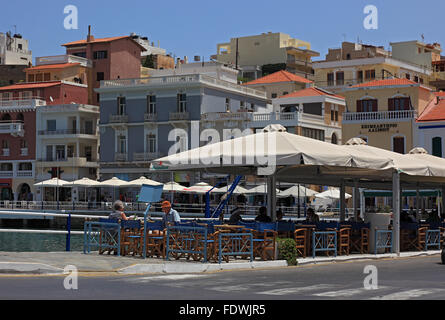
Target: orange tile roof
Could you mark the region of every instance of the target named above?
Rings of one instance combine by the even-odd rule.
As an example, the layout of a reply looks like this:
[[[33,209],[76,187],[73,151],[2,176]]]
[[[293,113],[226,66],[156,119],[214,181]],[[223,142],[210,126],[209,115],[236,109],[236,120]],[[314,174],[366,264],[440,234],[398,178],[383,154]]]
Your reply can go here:
[[[18,84],[8,86],[0,87],[0,91],[12,90],[19,89],[23,89],[42,88],[56,86],[61,84],[61,81],[52,81],[50,82],[45,82],[25,83],[16,83]]]
[[[441,91],[439,92],[434,92],[435,95],[441,97],[445,97],[445,92]]]
[[[94,43],[109,42],[117,40],[126,38],[130,38],[130,36],[119,36],[115,37],[111,37],[105,38],[95,39],[89,43]],[[80,41],[75,41],[63,44],[61,45],[64,46],[72,46],[86,44],[87,42],[87,40],[78,40]]]
[[[417,120],[417,122],[439,121],[441,121],[445,120],[445,99],[439,99],[438,104],[437,102],[437,98],[433,98],[430,102],[419,116]]]
[[[406,79],[385,79],[383,80],[374,80],[369,82],[363,83],[356,85],[351,86],[350,88],[370,87],[387,86],[411,85],[419,85],[419,83]]]
[[[49,69],[61,69],[76,66],[81,64],[79,63],[67,63],[63,64],[52,64],[35,66],[35,67],[26,68],[25,71],[31,71]]]
[[[287,82],[313,83],[313,81],[307,79],[297,75],[291,73],[284,70],[282,70],[263,77],[249,82],[245,83],[245,85],[264,84],[272,83]]]
[[[345,99],[343,96],[337,95],[327,91],[315,87],[311,87],[305,89],[293,92],[283,96],[278,97],[281,98],[301,97],[322,96],[330,96],[342,99],[344,100]]]

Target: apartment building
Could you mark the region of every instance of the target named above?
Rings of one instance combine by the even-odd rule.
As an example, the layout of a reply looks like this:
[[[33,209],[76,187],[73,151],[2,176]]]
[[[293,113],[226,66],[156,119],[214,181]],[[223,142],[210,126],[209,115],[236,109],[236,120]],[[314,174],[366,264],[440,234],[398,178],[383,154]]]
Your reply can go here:
[[[20,34],[11,35],[11,32],[4,33],[0,33],[0,65],[28,65],[32,64],[32,53],[29,48],[28,40],[24,39]]]
[[[312,58],[319,56],[318,52],[311,50],[311,44],[308,42],[292,38],[288,35],[283,33],[275,33],[270,32],[257,35],[234,38],[230,38],[230,42],[217,44],[217,54],[212,56],[213,59],[225,63],[230,64],[241,71],[241,77],[253,80],[265,75],[262,71],[265,67],[270,66],[290,72],[305,78],[313,80]]]
[[[315,71],[315,85],[336,93],[340,93],[344,89],[359,84],[375,80],[381,80],[394,78],[407,79],[418,83],[427,85],[435,79],[433,72],[432,63],[425,65],[418,64],[420,61],[409,56],[400,54],[399,46],[395,43],[391,43],[396,52],[391,52],[386,50],[382,47],[353,43],[343,42],[341,49],[330,49],[324,61],[317,61],[312,64]]]
[[[102,81],[100,89],[95,90],[101,95],[100,116],[100,171],[102,180],[115,175],[125,180],[130,180],[149,173],[150,161],[176,151],[189,149],[210,142],[202,137],[202,132],[206,129],[216,129],[221,139],[230,138],[247,128],[245,119],[255,112],[265,112],[272,109],[265,92],[241,86],[236,83],[236,71],[221,65],[208,64],[201,67],[183,65],[181,70],[175,69],[166,74],[167,70],[158,70],[163,74],[140,79]],[[155,177],[159,180],[171,180],[170,174],[168,177]],[[175,136],[174,128],[178,130],[179,135]],[[186,183],[192,183],[195,181],[180,181]]]
[[[95,180],[98,178],[98,160],[99,136],[97,124],[99,119],[99,107],[97,106],[82,104],[60,104],[58,105],[41,106],[37,108],[36,117],[36,172],[35,176],[37,181],[42,181],[57,176],[64,180],[73,181],[85,177]],[[74,200],[77,200],[78,190],[74,187],[73,192]]]
[[[2,200],[18,200],[35,199],[39,196],[40,190],[36,190],[34,186],[36,175],[36,112],[41,107],[52,106],[56,104],[70,104],[74,102],[87,103],[87,85],[62,81],[49,81],[51,82],[21,83],[9,86],[0,87],[0,111],[1,115],[0,130],[0,138],[2,145],[0,152],[0,196]]]
[[[347,112],[343,113],[342,126],[342,134],[344,142],[357,136],[363,139],[370,145],[404,154],[416,146],[415,134],[414,132],[417,116],[422,113],[434,96],[431,89],[419,83],[406,79],[387,79],[383,80],[377,80],[352,86],[343,90],[342,94],[346,99]]]
[[[99,105],[100,96],[93,90],[100,87],[100,82],[104,80],[120,79],[135,78],[139,78],[141,73],[141,52],[147,50],[137,42],[130,36],[123,36],[95,39],[89,27],[89,32],[86,39],[62,44],[66,49],[66,55],[71,55],[87,59],[92,61],[92,65],[91,78],[87,80],[89,85],[90,104]]]
[[[262,113],[258,112],[253,114],[248,126],[256,131],[260,131],[266,126],[270,124],[279,124],[285,127],[288,132],[335,144],[342,144],[342,131],[341,126],[343,113],[346,107],[345,98],[316,87],[310,87],[305,89],[290,93],[272,100],[273,106],[273,112],[267,113]]]

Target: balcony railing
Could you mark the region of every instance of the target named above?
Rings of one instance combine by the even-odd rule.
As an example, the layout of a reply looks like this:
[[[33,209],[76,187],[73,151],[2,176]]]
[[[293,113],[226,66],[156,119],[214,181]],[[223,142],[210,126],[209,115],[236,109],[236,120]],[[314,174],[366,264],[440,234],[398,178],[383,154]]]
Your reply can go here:
[[[155,113],[145,113],[144,116],[144,121],[147,122],[155,122],[157,119],[157,114]]]
[[[24,123],[21,121],[0,121],[0,134],[10,134],[13,136],[23,136],[24,134]]]
[[[16,176],[19,177],[32,177],[33,175],[33,171],[31,170],[20,170],[16,172]]]
[[[224,120],[233,121],[247,121],[252,120],[252,117],[253,113],[249,112],[212,112],[210,113],[206,113],[201,115],[201,120],[206,121],[226,121]]]
[[[127,161],[127,153],[115,153],[115,161]]]
[[[0,177],[13,177],[13,171],[0,171]]]
[[[37,161],[37,166],[41,167],[50,166],[60,166],[71,167],[69,166],[82,167],[84,166],[89,167],[96,167],[97,165],[97,160],[94,159],[89,157],[74,157],[70,156],[70,157],[57,158],[48,157],[42,158],[38,158]]]
[[[127,123],[128,121],[128,115],[110,115],[109,118],[109,122],[112,123]]]
[[[70,135],[79,134],[96,135],[96,133],[94,130],[78,129],[60,129],[56,130],[39,130],[38,134],[41,135]]]
[[[189,120],[190,118],[190,116],[189,112],[170,112],[169,115],[169,119],[170,121],[174,121]]]
[[[343,113],[343,123],[348,122],[376,121],[395,120],[406,120],[415,119],[417,116],[417,112],[414,110],[404,110],[400,111],[391,111],[369,112],[347,112]]]
[[[74,63],[78,63],[83,66],[86,67],[92,67],[92,63],[91,60],[84,58],[76,56],[70,55],[58,55],[54,56],[50,56],[40,57],[36,58],[36,66],[52,64]]]
[[[161,157],[159,152],[149,152],[147,153],[134,153],[133,156],[133,161],[150,161]]]
[[[43,98],[39,97],[28,97],[30,98],[22,99],[1,99],[0,97],[0,107],[28,107],[45,106],[46,102]]]
[[[101,88],[118,87],[131,87],[138,86],[174,84],[200,82],[233,90],[242,93],[258,96],[263,98],[267,98],[266,92],[257,90],[219,79],[210,76],[199,74],[191,74],[187,75],[164,76],[145,78],[130,79],[108,80],[101,80]]]

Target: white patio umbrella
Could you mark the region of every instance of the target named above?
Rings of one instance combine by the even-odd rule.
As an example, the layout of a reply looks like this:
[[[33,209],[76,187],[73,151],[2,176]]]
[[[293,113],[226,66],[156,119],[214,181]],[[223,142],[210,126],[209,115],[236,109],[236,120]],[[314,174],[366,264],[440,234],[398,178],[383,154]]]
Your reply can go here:
[[[266,194],[268,191],[266,185],[267,184],[262,184],[247,190],[246,194],[253,195]],[[279,193],[279,189],[276,189],[276,193],[278,194]]]
[[[87,194],[87,188],[92,187],[100,187],[101,185],[102,184],[98,181],[93,180],[86,177],[83,178],[72,182],[69,184],[73,187],[84,187],[85,189],[85,199],[87,199],[86,192]]]
[[[296,185],[294,186],[289,188],[283,191],[281,191],[277,193],[277,197],[278,197],[282,198],[291,196],[296,198],[299,196],[300,198],[305,196],[310,197],[315,195],[319,193],[318,192],[300,185]]]
[[[206,193],[214,187],[204,182],[200,182],[188,188],[186,188],[182,191],[186,193],[191,193],[204,194]],[[213,193],[213,190],[212,191]]]
[[[164,184],[163,188],[163,192],[182,192],[186,187],[183,186],[175,182],[171,181],[169,182]]]
[[[340,199],[340,192],[338,188],[331,188],[333,189],[329,189],[321,193],[316,194],[315,197],[318,198],[323,199],[336,200]],[[345,199],[348,199],[352,197],[350,194],[346,193],[345,194]]]
[[[146,185],[155,186],[162,185],[162,183],[149,179],[143,176],[141,176],[141,177],[135,180],[130,181],[127,186],[130,187],[140,187],[144,184]]]
[[[243,187],[238,185],[239,186],[236,186],[233,192],[233,194],[247,194],[249,190]],[[216,188],[211,192],[220,193],[227,193],[231,186],[230,184],[229,186],[225,186],[220,188]]]
[[[100,182],[100,187],[112,187],[114,191],[116,189],[115,188],[123,187],[127,187],[129,186],[129,182],[122,180],[116,177],[113,177],[113,178]],[[113,199],[115,198],[114,196],[114,192],[113,193]]]
[[[52,187],[56,188],[56,193],[57,203],[58,201],[58,188],[61,187],[71,187],[71,183],[56,177],[48,180],[47,180],[34,184],[34,186],[43,188],[44,187]],[[42,201],[44,200],[42,195]]]

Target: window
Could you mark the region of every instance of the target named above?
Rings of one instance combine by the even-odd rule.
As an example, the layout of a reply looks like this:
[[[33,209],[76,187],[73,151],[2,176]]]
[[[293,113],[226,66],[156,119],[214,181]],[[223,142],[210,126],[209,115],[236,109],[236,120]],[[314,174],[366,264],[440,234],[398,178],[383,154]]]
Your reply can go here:
[[[12,94],[8,92],[6,92],[2,93],[2,97],[1,95],[2,100],[10,100],[12,98]]]
[[[320,103],[304,103],[303,106],[303,113],[315,115],[322,116],[322,113],[323,105],[320,101]]]
[[[46,161],[52,161],[53,159],[53,146],[51,145],[47,145],[46,148]]]
[[[20,146],[23,150],[23,148],[28,148],[28,145],[27,140],[21,139],[20,142]]]
[[[399,153],[404,154],[405,152],[405,138],[403,137],[393,137],[393,151]]]
[[[122,135],[118,136],[118,153],[126,153],[126,136]]]
[[[56,120],[47,120],[47,131],[56,131]]]
[[[388,111],[395,111],[410,110],[410,98],[408,97],[400,97],[396,98],[392,98],[388,99]]]
[[[86,58],[86,52],[78,52],[76,53],[75,53],[70,54],[78,57]]]
[[[334,84],[334,73],[328,73],[327,76],[327,85],[329,86],[333,86]]]
[[[442,157],[442,138],[440,137],[434,137],[432,140],[432,152],[433,156]]]
[[[43,80],[43,74],[36,74],[35,79],[36,82],[42,82]]]
[[[31,99],[32,97],[32,91],[25,91],[20,93],[21,95],[21,99],[24,100]]]
[[[334,115],[334,121],[337,122],[338,122],[338,110],[335,110]]]
[[[324,141],[325,139],[325,135],[324,130],[320,130],[316,129],[302,127],[302,134],[303,136],[319,140]]]
[[[156,96],[154,95],[148,95],[147,98],[147,113],[150,114],[156,114]]]
[[[156,143],[157,145],[156,135],[152,133],[151,133],[146,136],[146,149],[148,153],[154,153],[158,150],[157,149]]]
[[[98,103],[99,101],[100,103],[100,95],[98,92],[96,98]]]
[[[420,83],[423,84],[424,82],[423,78],[419,78]]]
[[[56,145],[56,160],[66,160],[65,155],[65,145]]]
[[[377,100],[373,99],[366,99],[362,100],[357,100],[357,112],[377,112],[378,110],[378,104]]]
[[[28,82],[34,82],[34,78],[35,80],[34,74],[29,74],[28,77]]]
[[[32,171],[32,163],[28,162],[24,162],[26,163],[19,163],[18,170],[21,171]]]
[[[9,141],[7,140],[2,140],[2,148],[5,149],[9,149]]]
[[[50,81],[51,80],[50,75],[50,73],[45,73],[44,76],[44,81]]]
[[[119,115],[125,115],[126,113],[126,98],[124,97],[118,97],[117,100],[117,108],[118,106],[117,113]]]
[[[285,91],[283,92],[283,96],[288,95],[288,93],[289,92]]]
[[[410,80],[411,76],[409,73],[407,73],[405,74],[406,78],[406,79]]]
[[[419,78],[420,77],[416,76],[414,77],[414,81],[418,83],[419,82]]]
[[[334,121],[335,116],[335,112],[332,108],[331,110],[331,121]]]
[[[240,101],[240,108],[241,110],[245,110],[245,102],[244,101]]]
[[[90,146],[85,146],[84,150],[85,154],[85,157],[87,161],[92,161],[92,147]]]
[[[95,51],[93,54],[93,59],[97,60],[102,59],[107,59],[107,51]]]
[[[230,112],[231,108],[230,110],[230,100],[231,99],[227,98],[225,100],[225,106],[226,112]]]
[[[358,83],[362,83],[363,81],[363,71],[358,71],[357,74],[357,79]]]
[[[272,93],[271,96],[273,98],[277,98],[277,94],[276,93]]]
[[[375,79],[375,70],[366,70],[365,73],[365,79],[367,80],[371,80]]]
[[[104,80],[104,72],[97,72],[97,81],[101,81]]]
[[[13,167],[12,163],[2,163],[1,166],[1,171],[13,171]]]
[[[334,133],[333,132],[331,139],[331,143],[334,144],[338,144],[338,142],[337,135]]]
[[[93,121],[89,120],[86,120],[84,124],[85,128],[85,134],[94,134],[93,129]]]
[[[21,50],[22,50],[23,47],[22,44],[18,44],[18,49]]]
[[[74,145],[68,145],[67,148],[67,157],[71,158],[74,157]]]
[[[177,94],[177,112],[182,113],[186,112],[187,111],[186,104],[186,94],[182,93],[178,93],[180,94]]]
[[[336,75],[336,85],[344,85],[344,72],[337,72]]]

